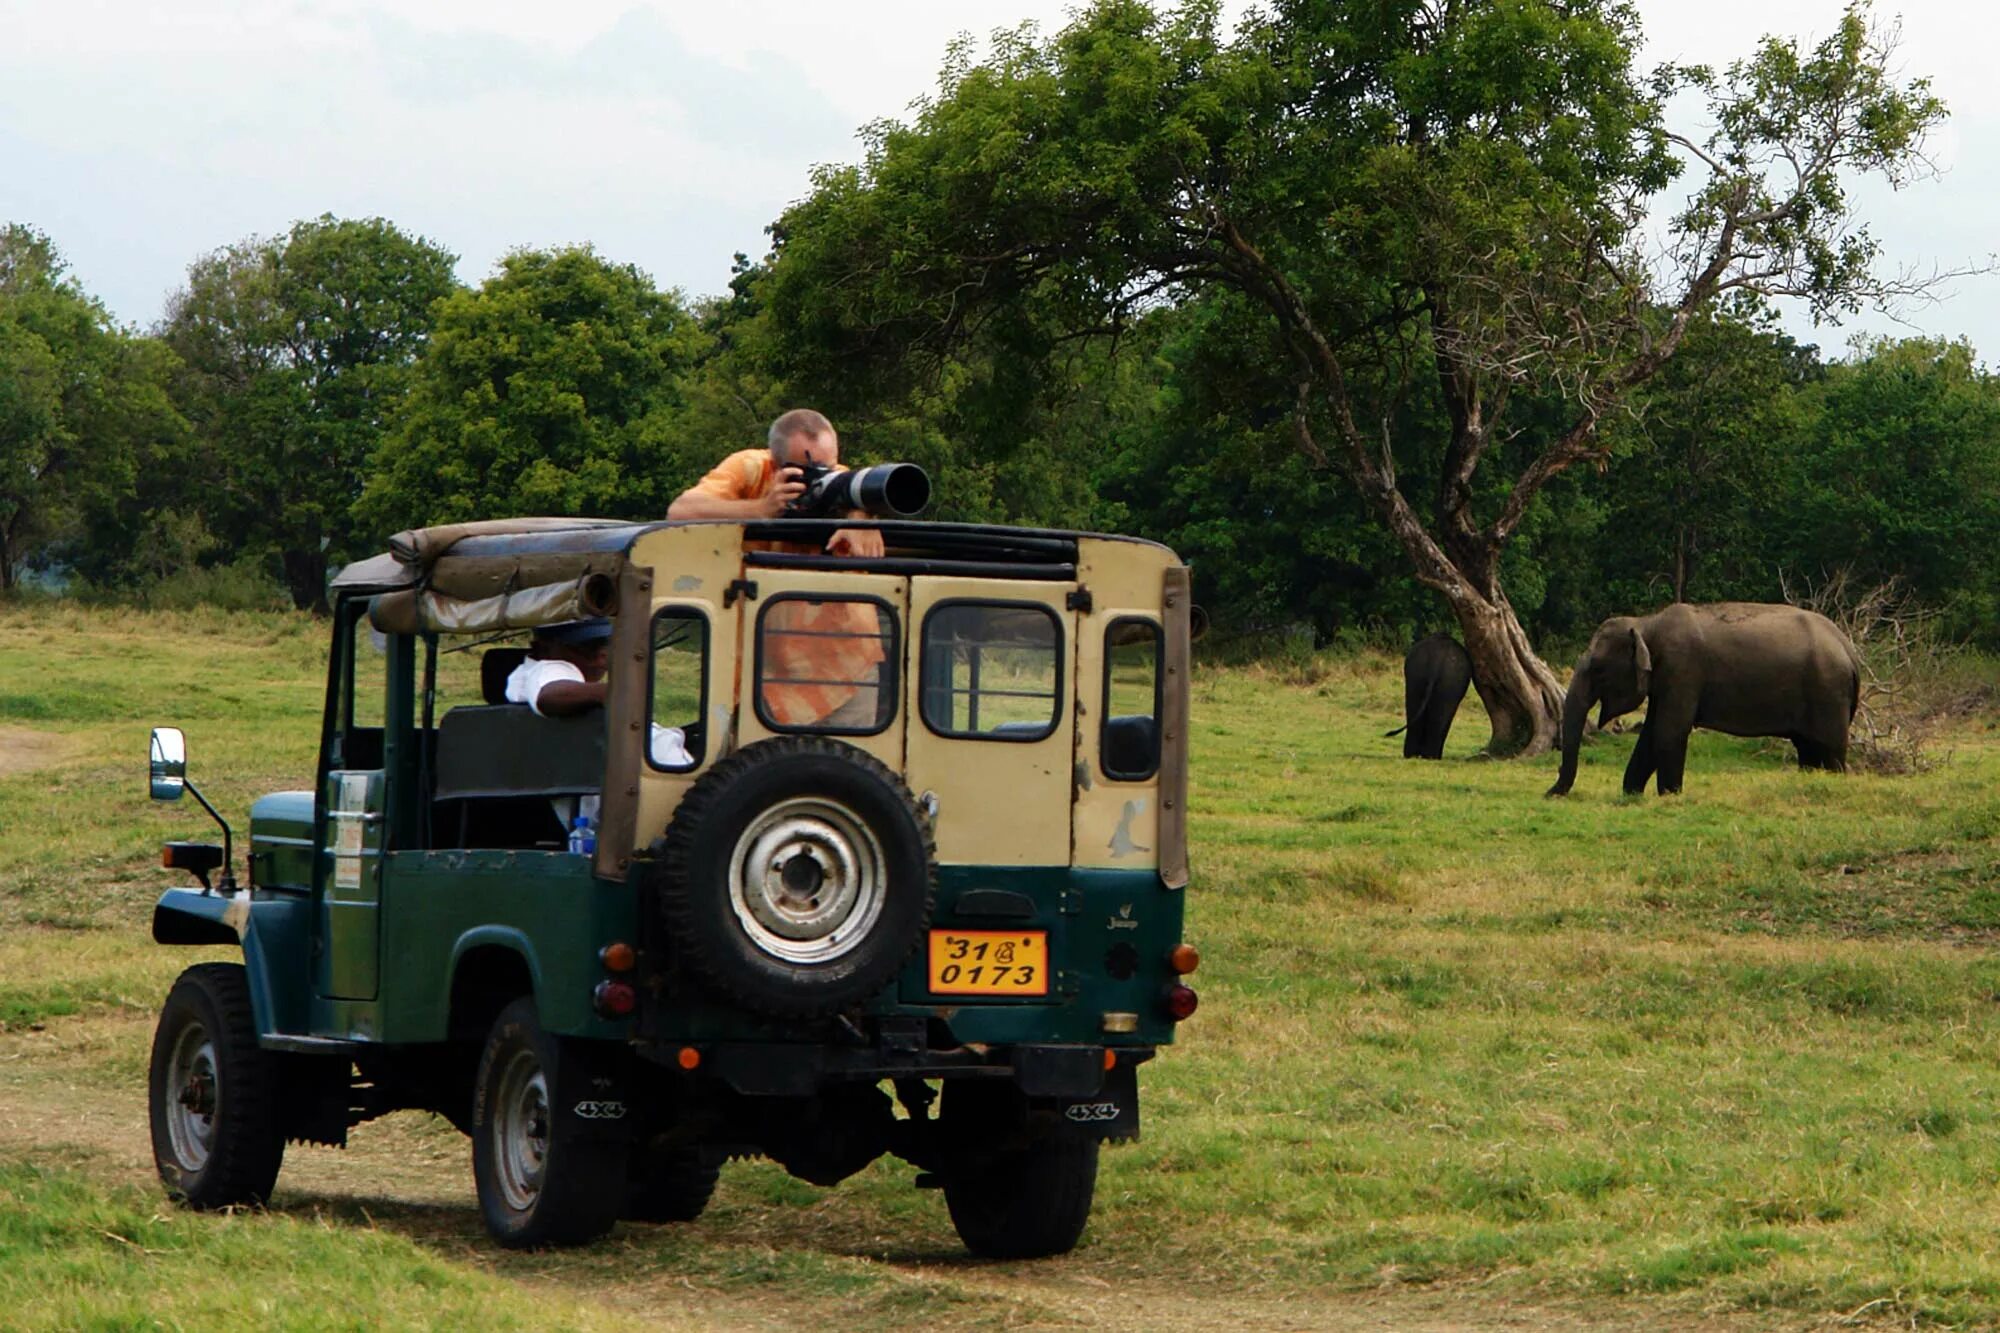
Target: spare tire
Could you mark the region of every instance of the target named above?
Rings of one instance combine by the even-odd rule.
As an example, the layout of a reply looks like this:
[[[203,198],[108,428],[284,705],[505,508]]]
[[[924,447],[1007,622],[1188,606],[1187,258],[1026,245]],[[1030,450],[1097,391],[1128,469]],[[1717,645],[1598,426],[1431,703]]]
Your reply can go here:
[[[935,894],[935,849],[932,828],[895,772],[855,747],[820,737],[786,737],[756,743],[717,763],[684,797],[662,841],[658,891],[670,945],[681,965],[719,994],[763,1015],[793,1018],[826,1015],[871,996],[889,984],[918,947],[931,917]]]

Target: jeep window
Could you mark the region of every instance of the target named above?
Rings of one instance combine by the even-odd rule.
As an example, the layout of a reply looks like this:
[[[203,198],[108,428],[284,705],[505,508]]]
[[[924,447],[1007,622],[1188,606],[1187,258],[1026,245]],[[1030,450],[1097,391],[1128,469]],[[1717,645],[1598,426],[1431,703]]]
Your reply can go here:
[[[938,604],[924,619],[922,715],[927,726],[944,736],[1025,742],[1043,739],[1053,732],[1060,709],[1062,631],[1053,612],[1040,604],[955,601]]]
[[[694,608],[668,606],[655,614],[652,624],[652,666],[649,709],[651,724],[646,761],[656,769],[668,772],[687,772],[698,766],[704,756],[709,629],[707,617]]]
[[[1160,660],[1163,634],[1157,622],[1137,617],[1123,617],[1113,620],[1105,630],[1105,674],[1100,737],[1100,766],[1108,779],[1137,782],[1152,777],[1159,765]]]
[[[364,599],[352,599],[343,604],[343,614],[347,617],[340,662],[340,710],[336,720],[335,749],[330,758],[333,766],[354,770],[379,768],[383,764],[387,669],[383,635],[372,627],[367,614],[368,602]]]
[[[786,592],[773,597],[760,609],[758,620],[755,705],[758,718],[772,731],[858,735],[875,734],[887,728],[897,709],[898,634],[896,616],[887,603],[875,598],[824,598]]]

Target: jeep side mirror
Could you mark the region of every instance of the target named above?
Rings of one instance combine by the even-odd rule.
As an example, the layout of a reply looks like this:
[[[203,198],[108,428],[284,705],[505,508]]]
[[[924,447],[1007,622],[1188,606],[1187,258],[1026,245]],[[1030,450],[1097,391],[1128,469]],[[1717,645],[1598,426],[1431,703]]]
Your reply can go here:
[[[179,800],[185,788],[186,754],[184,734],[176,727],[153,728],[151,735],[149,771],[151,799],[159,801]]]

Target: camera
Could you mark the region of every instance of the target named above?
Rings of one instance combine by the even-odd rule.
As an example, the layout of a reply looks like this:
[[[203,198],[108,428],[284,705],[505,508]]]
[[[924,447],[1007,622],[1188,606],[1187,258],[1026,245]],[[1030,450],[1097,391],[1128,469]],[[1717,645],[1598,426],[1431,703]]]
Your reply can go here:
[[[807,463],[796,465],[806,491],[785,508],[785,516],[813,518],[842,517],[857,510],[873,518],[902,519],[915,517],[928,505],[931,488],[926,472],[917,465],[906,463],[886,463],[849,471],[838,471],[825,464]]]

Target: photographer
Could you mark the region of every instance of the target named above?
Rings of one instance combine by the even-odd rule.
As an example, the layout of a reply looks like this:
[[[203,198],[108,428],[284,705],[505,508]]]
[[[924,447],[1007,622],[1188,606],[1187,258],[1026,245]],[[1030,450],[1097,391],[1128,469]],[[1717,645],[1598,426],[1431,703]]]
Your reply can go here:
[[[760,622],[769,673],[760,686],[764,712],[783,726],[863,734],[880,726],[882,698],[878,686],[884,655],[874,610],[863,604],[837,600],[820,603],[800,600],[781,602]],[[831,422],[816,410],[796,409],[782,415],[769,427],[768,448],[743,450],[729,456],[669,506],[668,519],[777,519],[806,491],[801,468],[812,463],[838,468],[839,440]],[[825,543],[827,553],[874,558],[885,554],[882,533],[873,529],[841,529]],[[813,554],[814,548],[784,543],[762,543],[766,547]]]
[[[802,467],[811,463],[839,468],[839,435],[825,416],[811,409],[794,409],[783,414],[770,425],[767,448],[743,450],[730,455],[670,504],[668,519],[771,519],[780,517],[805,491]],[[876,558],[885,552],[881,533],[871,529],[843,529],[834,533],[824,547],[828,553]],[[857,510],[850,517],[865,517]]]

